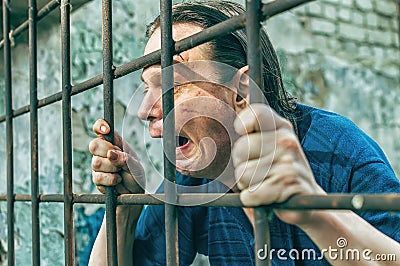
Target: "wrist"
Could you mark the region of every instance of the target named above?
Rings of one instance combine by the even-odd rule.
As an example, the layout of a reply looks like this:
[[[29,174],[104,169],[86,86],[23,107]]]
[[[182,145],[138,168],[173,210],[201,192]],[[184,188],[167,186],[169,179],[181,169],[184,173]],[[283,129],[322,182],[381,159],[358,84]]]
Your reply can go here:
[[[131,238],[134,234],[136,226],[138,220],[143,206],[141,205],[118,205],[116,211],[116,215],[117,231],[119,236],[125,236],[130,235]]]
[[[339,229],[341,224],[340,218],[339,220],[337,216],[339,214],[335,211],[329,210],[315,210],[311,212],[310,219],[309,219],[304,223],[298,225],[298,227],[308,234],[310,234],[325,235],[326,233],[334,228]]]

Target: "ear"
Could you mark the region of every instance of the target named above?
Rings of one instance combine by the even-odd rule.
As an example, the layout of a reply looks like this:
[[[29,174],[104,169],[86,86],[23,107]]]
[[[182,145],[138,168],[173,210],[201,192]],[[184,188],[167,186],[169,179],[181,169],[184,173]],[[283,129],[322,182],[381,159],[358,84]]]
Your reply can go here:
[[[246,65],[239,69],[234,77],[232,81],[232,86],[237,89],[236,90],[233,101],[236,112],[238,113],[245,108],[246,108],[249,102],[249,82],[248,69],[249,69],[248,65]]]

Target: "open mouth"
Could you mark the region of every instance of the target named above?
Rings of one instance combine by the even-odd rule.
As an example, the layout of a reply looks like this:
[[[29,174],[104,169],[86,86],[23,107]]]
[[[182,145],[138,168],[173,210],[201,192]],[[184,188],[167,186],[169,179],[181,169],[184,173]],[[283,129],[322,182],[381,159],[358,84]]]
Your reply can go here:
[[[182,149],[188,146],[189,144],[189,139],[185,137],[181,136],[176,136],[176,148]]]

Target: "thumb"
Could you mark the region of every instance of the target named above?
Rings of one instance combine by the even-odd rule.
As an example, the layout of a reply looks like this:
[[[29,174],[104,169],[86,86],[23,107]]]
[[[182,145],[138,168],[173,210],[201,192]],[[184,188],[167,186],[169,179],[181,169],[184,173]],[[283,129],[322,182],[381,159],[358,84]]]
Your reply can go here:
[[[110,125],[103,119],[99,119],[94,123],[93,127],[93,130],[94,132],[97,136],[98,137],[102,139],[106,139],[105,138],[104,136],[109,134],[111,130]],[[114,130],[114,142],[113,144],[117,146],[122,150],[123,150],[123,148],[124,144],[121,136]]]

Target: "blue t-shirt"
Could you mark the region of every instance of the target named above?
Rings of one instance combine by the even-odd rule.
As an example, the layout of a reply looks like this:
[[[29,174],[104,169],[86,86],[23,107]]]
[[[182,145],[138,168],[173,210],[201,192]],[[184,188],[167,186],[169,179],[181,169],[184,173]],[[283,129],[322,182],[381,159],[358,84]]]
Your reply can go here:
[[[318,184],[328,193],[400,193],[400,183],[381,149],[376,143],[349,120],[339,115],[299,104],[296,109],[296,114],[298,126],[298,136]],[[197,253],[208,256],[211,265],[255,265],[253,229],[242,209],[233,207],[197,207],[179,207],[179,255],[180,265],[190,265]],[[135,265],[166,265],[165,246],[164,206],[153,206],[144,209],[137,225],[134,246],[134,257]],[[327,261],[323,259],[318,248],[302,230],[295,226],[289,225],[281,221],[274,215],[270,222],[271,248],[277,250],[282,248],[289,252],[294,249],[299,252],[299,260],[292,260],[297,254],[293,252],[285,254],[286,260],[281,260],[274,256],[272,261],[273,265],[328,265]],[[373,211],[364,211],[357,213],[375,227],[396,241],[400,242],[400,214],[396,213]],[[197,179],[177,174],[177,183],[187,185],[198,185],[208,183],[207,191],[220,191],[224,187],[206,179]],[[303,250],[308,251],[305,256],[300,255]],[[333,248],[337,248],[336,243],[332,243]]]

